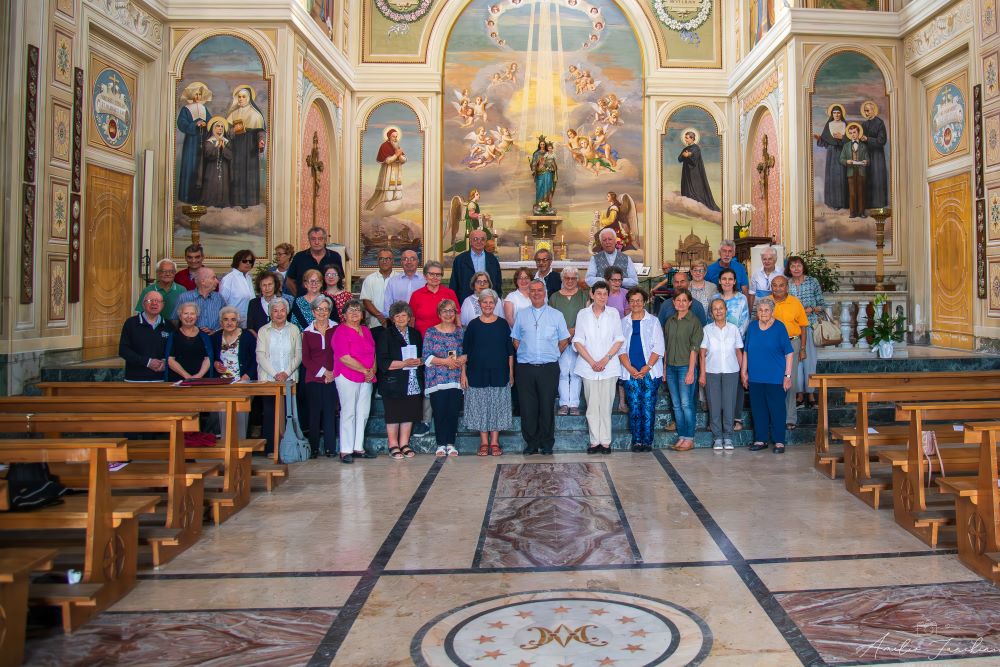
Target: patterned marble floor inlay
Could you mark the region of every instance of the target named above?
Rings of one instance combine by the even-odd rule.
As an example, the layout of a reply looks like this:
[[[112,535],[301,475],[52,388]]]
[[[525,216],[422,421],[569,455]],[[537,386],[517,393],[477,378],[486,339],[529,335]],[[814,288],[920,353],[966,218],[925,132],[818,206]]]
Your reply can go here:
[[[419,667],[490,665],[546,665],[566,667],[637,667],[647,665],[678,665],[697,664],[711,650],[712,634],[705,622],[687,609],[657,599],[607,591],[577,590],[550,590],[529,592],[477,601],[445,613],[424,626],[411,643],[411,656]]]
[[[868,664],[886,662],[957,659],[1000,655],[1000,591],[985,581],[882,588],[827,591],[779,593],[774,595],[828,664],[851,663]]]
[[[497,470],[494,491],[487,509],[487,518],[474,562],[475,567],[521,567],[632,564],[642,561],[637,546],[630,532],[605,464],[601,463],[501,464]]]
[[[73,667],[155,665],[162,667],[209,665],[213,667],[282,667],[305,664],[312,656],[337,614],[335,609],[306,609],[302,610],[280,610],[180,612],[106,613],[98,616],[71,635],[61,635],[27,641],[24,665],[29,666]]]

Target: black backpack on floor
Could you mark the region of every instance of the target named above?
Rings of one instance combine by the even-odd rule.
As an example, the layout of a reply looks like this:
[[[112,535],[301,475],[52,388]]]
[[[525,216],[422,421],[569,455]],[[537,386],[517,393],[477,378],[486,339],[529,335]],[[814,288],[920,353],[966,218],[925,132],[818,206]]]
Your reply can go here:
[[[46,463],[15,463],[10,465],[7,476],[11,511],[28,511],[56,504],[62,503],[61,497],[67,492],[66,487],[59,483],[58,477],[51,474]]]

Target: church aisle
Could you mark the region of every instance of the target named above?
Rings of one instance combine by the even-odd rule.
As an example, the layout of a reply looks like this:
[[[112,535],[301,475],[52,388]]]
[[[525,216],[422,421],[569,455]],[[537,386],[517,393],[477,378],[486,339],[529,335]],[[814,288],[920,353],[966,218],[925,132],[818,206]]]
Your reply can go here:
[[[141,573],[139,585],[129,596],[73,635],[34,636],[27,645],[28,665],[409,665],[611,665],[683,664],[730,665],[865,664],[927,659],[936,646],[941,659],[987,664],[1000,654],[1000,631],[984,619],[1000,617],[1000,594],[961,565],[951,550],[931,550],[893,523],[890,513],[870,510],[811,467],[811,448],[795,447],[784,457],[742,451],[525,457],[390,460],[384,457],[349,467],[323,459],[295,465],[290,480],[273,493],[256,495],[249,507],[158,571]]]

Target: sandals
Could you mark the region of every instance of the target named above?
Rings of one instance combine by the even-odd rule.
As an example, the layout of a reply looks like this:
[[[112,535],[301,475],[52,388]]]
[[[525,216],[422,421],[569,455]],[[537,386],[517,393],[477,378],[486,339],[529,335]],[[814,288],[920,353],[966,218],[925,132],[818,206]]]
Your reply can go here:
[[[489,455],[489,451],[490,449],[489,444],[485,443],[481,443],[479,447],[478,452],[478,456],[484,457]]]
[[[494,445],[490,445],[490,455],[494,457],[498,457],[502,455],[502,450],[499,444]]]
[[[735,431],[742,431],[743,429],[743,424],[742,419],[736,419],[734,420],[733,429]]]
[[[458,450],[452,445],[447,445],[446,450],[447,456],[451,457],[455,457],[459,455]]]
[[[408,444],[406,445],[402,445],[400,448],[402,455],[406,458],[413,458],[416,454]]]
[[[781,443],[775,443],[773,450],[773,454],[785,454],[785,445]]]
[[[764,442],[756,441],[748,447],[748,451],[754,452],[763,450],[767,449],[768,445]]]
[[[435,453],[436,457],[443,457],[447,456],[447,451],[445,446],[439,446],[436,451]]]
[[[402,460],[404,457],[400,447],[389,447],[388,451],[391,458],[395,460]]]

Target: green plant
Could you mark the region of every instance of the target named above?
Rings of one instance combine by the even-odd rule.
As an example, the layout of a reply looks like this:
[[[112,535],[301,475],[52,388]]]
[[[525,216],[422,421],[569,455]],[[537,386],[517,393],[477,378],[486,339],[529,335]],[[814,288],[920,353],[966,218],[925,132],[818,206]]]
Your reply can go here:
[[[887,299],[885,293],[878,293],[873,302],[874,317],[870,320],[868,325],[859,331],[859,337],[871,339],[873,344],[890,341],[900,342],[904,340],[906,320],[902,314],[894,316],[884,308]]]
[[[820,284],[821,288],[824,293],[831,293],[839,291],[839,275],[838,273],[839,265],[829,263],[823,254],[819,253],[814,248],[804,251],[798,252],[793,254],[803,259],[808,275],[815,277]]]

